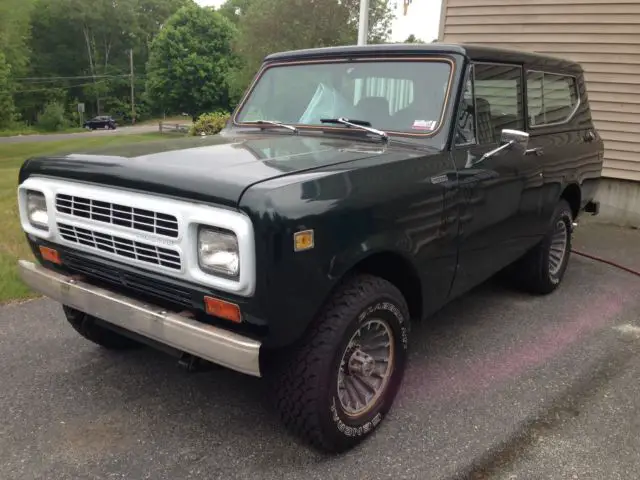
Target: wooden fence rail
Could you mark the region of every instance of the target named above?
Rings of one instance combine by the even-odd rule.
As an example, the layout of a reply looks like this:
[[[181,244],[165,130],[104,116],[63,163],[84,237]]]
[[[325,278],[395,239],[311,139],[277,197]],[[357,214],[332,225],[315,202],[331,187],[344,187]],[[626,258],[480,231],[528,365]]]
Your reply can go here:
[[[188,133],[190,126],[190,124],[183,124],[170,122],[166,122],[160,121],[159,124],[159,132],[162,133],[173,132]]]

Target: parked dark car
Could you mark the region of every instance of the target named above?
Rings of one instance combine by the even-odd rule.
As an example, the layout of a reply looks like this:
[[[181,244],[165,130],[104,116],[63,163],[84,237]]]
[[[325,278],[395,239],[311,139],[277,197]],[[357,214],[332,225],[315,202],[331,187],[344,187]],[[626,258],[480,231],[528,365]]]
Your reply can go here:
[[[26,284],[63,304],[68,322],[84,337],[108,349],[127,349],[146,343],[178,354],[183,365],[195,368],[203,359],[250,375],[265,376],[285,425],[312,445],[334,453],[351,448],[373,432],[390,410],[405,371],[411,323],[428,317],[447,303],[499,272],[512,283],[537,294],[549,294],[559,287],[568,265],[575,222],[582,212],[598,213],[594,197],[602,169],[603,143],[593,124],[582,69],[574,62],[536,54],[471,45],[398,44],[313,49],[270,55],[221,135],[150,143],[88,154],[34,158],[25,162],[18,177],[21,224],[38,262],[21,261],[18,267]]]
[[[116,129],[117,124],[115,120],[110,116],[97,116],[93,118],[84,122],[84,127],[91,130],[100,129]]]

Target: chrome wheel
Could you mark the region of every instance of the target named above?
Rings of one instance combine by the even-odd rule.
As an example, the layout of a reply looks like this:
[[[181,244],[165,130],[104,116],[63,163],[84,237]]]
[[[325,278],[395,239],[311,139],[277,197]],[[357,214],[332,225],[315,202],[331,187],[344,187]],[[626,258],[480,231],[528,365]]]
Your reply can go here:
[[[392,331],[389,325],[381,319],[370,319],[359,328],[350,339],[341,359],[338,376],[338,396],[343,410],[349,416],[358,416],[369,411],[384,392],[388,385],[394,365],[394,340]]]
[[[550,248],[549,251],[549,272],[551,276],[556,276],[560,271],[562,267],[564,259],[566,255],[568,239],[569,234],[567,225],[564,220],[560,219],[556,224],[552,235]]]

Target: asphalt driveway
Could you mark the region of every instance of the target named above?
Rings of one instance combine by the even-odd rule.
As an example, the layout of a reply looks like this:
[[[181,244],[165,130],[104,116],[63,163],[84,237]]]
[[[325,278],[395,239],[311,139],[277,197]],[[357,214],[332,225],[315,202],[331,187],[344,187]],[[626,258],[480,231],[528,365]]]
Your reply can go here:
[[[65,324],[59,307],[46,299],[0,308],[0,412],[0,479],[46,478],[211,479],[338,479],[559,478],[636,478],[640,455],[640,278],[575,255],[561,290],[545,298],[530,297],[489,282],[449,306],[429,322],[413,328],[410,365],[396,405],[380,430],[356,450],[338,457],[321,456],[298,443],[283,430],[266,401],[261,381],[222,369],[190,375],[177,368],[174,360],[150,349],[124,354],[108,353],[80,338]],[[577,245],[603,255],[622,241],[638,262],[640,233],[623,231],[628,240],[619,240],[622,230],[589,225],[578,234]]]

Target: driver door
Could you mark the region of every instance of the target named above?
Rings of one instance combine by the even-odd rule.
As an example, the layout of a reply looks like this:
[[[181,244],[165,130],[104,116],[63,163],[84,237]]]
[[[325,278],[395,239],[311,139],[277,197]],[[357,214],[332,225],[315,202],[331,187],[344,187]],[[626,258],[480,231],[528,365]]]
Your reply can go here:
[[[534,155],[528,155],[523,148],[507,148],[488,157],[482,156],[501,146],[502,129],[524,130],[524,121],[522,67],[515,65],[476,63],[470,67],[464,95],[459,106],[457,131],[452,148],[452,154],[459,178],[459,252],[457,272],[452,291],[454,297],[474,287],[517,259],[536,243],[536,227],[542,214],[542,168]]]

